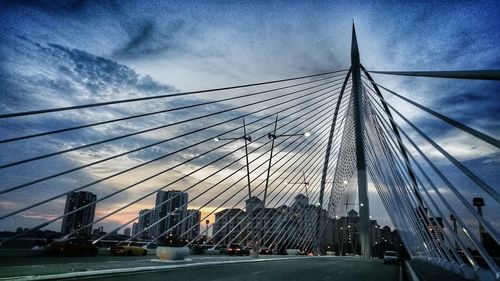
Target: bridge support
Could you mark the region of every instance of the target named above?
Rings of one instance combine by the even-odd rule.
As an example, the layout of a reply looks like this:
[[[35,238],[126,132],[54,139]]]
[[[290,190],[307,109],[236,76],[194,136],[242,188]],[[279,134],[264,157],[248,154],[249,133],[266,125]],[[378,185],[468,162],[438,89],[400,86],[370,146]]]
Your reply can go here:
[[[369,217],[369,205],[367,187],[367,176],[365,156],[364,145],[364,127],[362,105],[362,93],[361,68],[359,52],[354,24],[353,22],[351,52],[352,86],[354,117],[354,124],[356,144],[356,161],[358,190],[359,212],[360,219],[359,220],[360,233],[361,255],[366,258],[372,258],[372,248]]]

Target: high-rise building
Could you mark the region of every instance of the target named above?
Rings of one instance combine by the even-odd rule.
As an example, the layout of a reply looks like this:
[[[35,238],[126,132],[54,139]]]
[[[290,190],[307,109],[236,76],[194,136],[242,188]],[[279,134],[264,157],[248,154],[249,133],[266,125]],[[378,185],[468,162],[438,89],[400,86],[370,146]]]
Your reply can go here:
[[[64,216],[62,224],[61,231],[64,234],[68,234],[74,231],[78,230],[74,235],[90,235],[92,227],[90,226],[80,229],[83,226],[92,223],[94,219],[95,211],[95,203],[89,206],[68,215]],[[77,192],[73,192],[67,195],[64,214],[66,215],[70,212],[88,204],[96,201],[96,195],[90,192],[82,191]]]
[[[171,190],[169,191],[158,191],[156,198],[154,217],[154,223],[158,222],[153,228],[153,236],[156,237],[167,235],[172,235],[181,238],[180,235],[186,231],[186,223],[180,223],[187,215],[188,193],[176,190]]]
[[[392,242],[392,232],[390,227],[389,226],[385,226],[381,228],[381,236],[380,241],[387,242]]]
[[[249,246],[253,243],[254,239],[258,239],[259,231],[261,236],[260,239],[265,245],[260,246],[270,246],[278,235],[284,235],[285,229],[285,223],[288,207],[282,206],[279,208],[264,208],[263,201],[254,196],[246,200],[246,212],[248,215],[243,225],[247,226],[246,232],[250,234],[247,237],[246,242]]]
[[[290,207],[288,211],[285,225],[287,233],[286,235],[287,237],[283,242],[283,238],[281,242],[286,244],[288,248],[297,248],[297,249],[302,247],[301,243],[309,242],[304,240],[305,237],[308,237],[311,232],[311,228],[314,227],[314,220],[317,216],[317,209],[313,206],[309,205],[309,198],[301,193],[294,197],[294,201]]]
[[[124,236],[129,237],[130,237],[131,232],[131,228],[128,228],[124,229],[124,233],[123,231]]]
[[[217,242],[221,242],[227,244],[233,241],[238,244],[246,235],[246,231],[242,231],[246,227],[245,223],[245,219],[246,213],[240,209],[234,208],[236,209],[225,209],[215,214],[214,238]]]
[[[295,198],[294,202],[291,207],[294,208],[299,209],[303,209],[307,206],[309,205],[309,198],[306,196],[302,194],[298,194]]]
[[[249,232],[248,238],[246,243],[250,245],[253,243],[254,239],[258,239],[258,233],[260,229],[260,213],[264,206],[262,200],[255,196],[253,196],[245,201],[246,205],[246,213],[248,214],[246,225],[248,225],[247,231]]]
[[[200,228],[201,212],[195,209],[190,209],[188,210],[187,211],[187,217],[185,221],[185,230],[187,233],[184,237],[189,240],[194,239],[198,236],[200,232]]]
[[[249,199],[248,199],[245,201],[246,205],[246,211],[249,212],[250,210],[254,210],[262,209],[263,207],[263,201],[258,198],[258,197],[253,196]]]
[[[133,236],[137,234],[139,231],[139,224],[137,223],[133,223],[132,228],[132,234]]]
[[[347,214],[347,216],[341,217],[336,219],[334,224],[333,237],[334,250],[339,252],[342,255],[346,253],[357,254],[361,254],[360,237],[359,214],[352,208]],[[369,230],[372,237],[372,248],[384,235],[384,228],[380,229],[378,225],[376,220],[370,220],[369,223],[370,225]],[[390,227],[389,232],[390,234]]]
[[[133,224],[132,232],[133,236],[137,236],[137,238],[141,238],[146,239],[152,237],[152,230],[150,227],[154,220],[154,212],[149,209],[144,209],[139,211],[139,216],[138,223]]]

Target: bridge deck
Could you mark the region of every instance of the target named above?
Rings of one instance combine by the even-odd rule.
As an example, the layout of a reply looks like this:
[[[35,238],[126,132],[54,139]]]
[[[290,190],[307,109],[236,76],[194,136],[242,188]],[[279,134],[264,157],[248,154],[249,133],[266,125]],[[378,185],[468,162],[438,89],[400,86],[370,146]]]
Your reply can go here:
[[[82,274],[90,274],[85,280],[138,280],[143,277],[149,280],[285,280],[370,280],[376,275],[378,280],[398,280],[399,272],[399,267],[392,265],[384,265],[381,260],[363,260],[358,258],[342,257],[298,257],[286,258],[273,256],[258,259],[261,263],[246,257],[194,257],[191,262],[165,264],[151,261],[151,257],[100,257],[74,260],[70,259],[33,259],[33,266],[17,266],[15,261],[1,262],[0,280],[13,280],[8,278],[17,277],[21,280],[34,280],[30,277],[37,275],[45,276],[45,279],[61,279],[65,274],[78,271]],[[110,275],[103,274],[112,269],[123,272],[115,272]],[[138,272],[131,272],[130,268],[145,268]]]

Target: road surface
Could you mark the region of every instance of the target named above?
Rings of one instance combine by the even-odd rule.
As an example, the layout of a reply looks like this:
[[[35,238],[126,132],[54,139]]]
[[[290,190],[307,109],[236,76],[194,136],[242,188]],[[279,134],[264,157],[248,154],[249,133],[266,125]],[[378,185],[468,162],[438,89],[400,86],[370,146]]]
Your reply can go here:
[[[98,256],[96,257],[33,257],[6,259],[0,259],[0,280],[30,280],[44,278],[41,280],[61,280],[73,276],[70,280],[174,280],[178,281],[185,280],[195,281],[200,280],[284,280],[288,281],[299,280],[398,280],[399,274],[399,267],[394,265],[386,265],[379,259],[367,260],[354,257],[316,257],[294,256],[262,256],[257,259],[248,257],[210,256],[190,256],[190,260],[178,262],[162,262],[154,261],[154,256],[117,257],[111,256]]]
[[[364,260],[357,258],[309,258],[305,257],[300,259],[270,261],[234,264],[208,265],[200,265],[195,267],[161,270],[154,272],[147,272],[116,274],[105,276],[91,277],[83,280],[109,281],[114,280],[126,281],[131,280],[146,280],[150,281],[161,280],[182,280],[199,281],[215,280],[219,281],[240,280],[282,280],[287,281],[312,280],[331,281],[335,280],[350,281],[379,280],[398,280],[399,276],[399,267],[394,265],[385,265],[381,260]]]

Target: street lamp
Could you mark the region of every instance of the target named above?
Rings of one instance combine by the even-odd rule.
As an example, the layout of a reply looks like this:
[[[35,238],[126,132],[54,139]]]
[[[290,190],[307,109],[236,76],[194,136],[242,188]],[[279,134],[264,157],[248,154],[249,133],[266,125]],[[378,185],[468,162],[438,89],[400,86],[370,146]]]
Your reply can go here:
[[[243,119],[243,128],[244,132],[243,136],[239,137],[227,138],[220,138],[218,137],[214,138],[214,141],[217,142],[224,140],[234,140],[243,139],[245,142],[245,150],[246,166],[247,175],[248,197],[250,201],[251,199],[251,186],[249,165],[248,148],[248,143],[253,141],[251,136],[247,134],[246,129],[246,125],[244,117]],[[254,225],[253,210],[250,210],[251,230],[253,243],[255,244],[254,230]],[[254,256],[258,256],[258,252],[257,250],[257,255],[252,255]],[[249,204],[250,207],[253,204]],[[255,250],[255,245],[254,246],[254,252]]]
[[[451,213],[449,218],[452,222],[453,228],[454,233],[457,234],[457,225],[455,216],[452,214]],[[455,240],[455,250],[458,250],[459,249],[458,246],[456,239]]]
[[[309,202],[309,196],[308,189],[309,183],[306,178],[305,172],[303,170],[303,181],[299,182],[288,182],[286,183],[291,185],[300,184],[304,184],[306,195],[306,196]],[[304,208],[306,212],[306,218],[310,227],[312,228],[310,214],[309,207],[308,209],[309,204],[307,204]],[[319,207],[319,201],[316,206]]]
[[[486,206],[485,205],[484,200],[482,197],[474,197],[472,201],[473,202],[473,206],[477,207],[478,212],[481,218],[483,216],[482,207]],[[479,233],[481,243],[484,247],[483,235],[484,236],[485,231],[483,226],[479,220]]]
[[[252,137],[246,133],[246,125],[244,117],[243,119],[243,123],[244,135],[240,137],[236,137],[222,138],[216,137],[213,139],[216,143],[217,142],[225,140],[235,140],[244,139],[245,141],[245,155],[246,161],[247,177],[247,181],[249,198],[250,200],[251,196],[250,175],[249,167],[248,150],[248,142],[252,142]]]
[[[274,133],[268,133],[268,138],[273,140],[279,137],[299,136],[303,136],[307,138],[307,137],[311,136],[311,133],[309,132],[306,132],[304,133],[285,134],[277,135]]]
[[[267,173],[264,193],[264,197],[262,202],[263,206],[263,210],[260,214],[260,230],[258,231],[259,235],[258,239],[257,244],[260,243],[260,242],[262,235],[264,223],[263,220],[263,214],[265,209],[267,196],[267,192],[269,183],[270,171],[272,163],[273,152],[274,148],[274,143],[275,139],[279,137],[294,136],[300,136],[309,137],[311,134],[308,132],[292,134],[284,134],[278,135],[276,134],[278,118],[278,115],[276,115],[273,132],[268,133],[268,137],[271,141],[271,147]],[[260,249],[260,245],[258,245],[259,247]],[[258,247],[253,247],[256,248]]]

